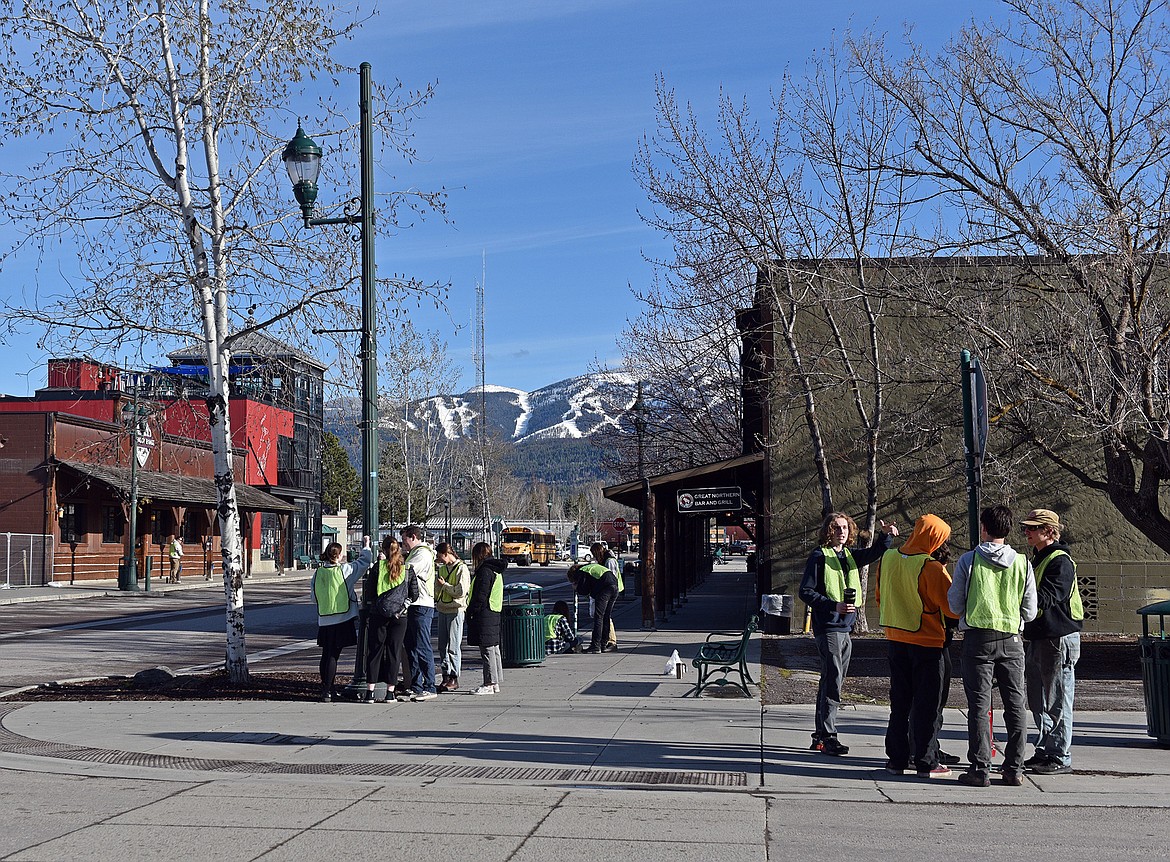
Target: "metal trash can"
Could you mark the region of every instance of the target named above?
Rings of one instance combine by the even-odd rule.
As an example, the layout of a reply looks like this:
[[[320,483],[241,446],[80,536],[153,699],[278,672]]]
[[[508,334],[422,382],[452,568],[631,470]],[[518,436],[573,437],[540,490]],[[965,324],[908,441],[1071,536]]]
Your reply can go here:
[[[123,561],[118,566],[118,589],[124,591],[138,590],[137,565],[133,561],[128,563]]]
[[[768,594],[762,596],[761,609],[764,615],[763,620],[763,633],[770,634],[787,635],[791,633],[791,622],[793,606],[792,596],[785,594]]]
[[[1170,638],[1167,634],[1166,616],[1170,614],[1170,599],[1138,608],[1137,613],[1142,616],[1143,634],[1139,641],[1148,735],[1156,739],[1160,747],[1170,747]],[[1159,616],[1156,634],[1151,635],[1149,631],[1149,621],[1151,616]]]
[[[624,563],[621,570],[624,590],[617,599],[622,602],[631,601],[640,594],[641,582],[641,565],[640,560],[635,559]]]
[[[527,583],[509,584],[504,587],[504,606],[501,613],[501,658],[503,666],[511,668],[541,665],[545,658],[545,616],[542,598],[542,588],[538,585]]]

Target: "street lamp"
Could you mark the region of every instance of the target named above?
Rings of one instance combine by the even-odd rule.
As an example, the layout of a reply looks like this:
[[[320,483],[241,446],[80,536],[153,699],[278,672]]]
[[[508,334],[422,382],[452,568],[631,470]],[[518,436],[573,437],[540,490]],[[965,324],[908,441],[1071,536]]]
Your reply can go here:
[[[547,502],[548,508],[548,531],[551,532],[551,517],[553,502],[550,491],[549,497]]]
[[[119,589],[125,591],[135,591],[139,589],[137,581],[136,561],[135,557],[138,537],[137,511],[139,502],[138,498],[139,432],[144,426],[146,410],[139,405],[139,376],[135,374],[131,377],[134,388],[132,402],[122,406],[123,417],[130,430],[130,495],[128,515],[128,538],[125,556],[118,583]],[[143,553],[145,585],[146,592],[150,590],[150,583],[148,561]]]
[[[327,225],[355,226],[359,229],[361,244],[361,290],[362,312],[361,340],[362,384],[362,433],[363,531],[377,547],[379,536],[377,467],[378,463],[375,277],[374,241],[375,237],[374,213],[371,75],[371,65],[366,61],[360,65],[360,154],[361,196],[356,202],[357,210],[334,218],[314,218],[316,196],[322,149],[309,138],[299,124],[296,134],[283,151],[282,158],[293,185],[294,196],[301,207],[306,228]],[[364,581],[359,620],[357,655],[350,693],[359,694],[366,690],[366,647],[367,623],[373,598],[375,566],[370,568]]]

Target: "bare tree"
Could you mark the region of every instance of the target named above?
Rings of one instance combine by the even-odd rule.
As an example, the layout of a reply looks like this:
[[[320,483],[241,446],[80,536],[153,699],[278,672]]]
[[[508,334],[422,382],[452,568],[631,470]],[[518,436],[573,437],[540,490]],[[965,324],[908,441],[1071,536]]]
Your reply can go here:
[[[392,428],[403,471],[400,481],[403,495],[398,514],[404,514],[407,522],[424,521],[441,509],[441,502],[453,483],[454,452],[448,432],[445,422],[448,418],[441,397],[437,395],[454,377],[446,343],[435,332],[419,333],[409,320],[403,320],[381,338],[382,379],[390,384],[390,394],[382,397],[388,425]]]
[[[681,323],[682,332],[694,331],[693,321],[718,317],[722,323],[722,346],[736,342],[730,310],[760,301],[771,305],[780,359],[769,393],[776,413],[801,415],[820,490],[822,513],[835,509],[832,460],[822,422],[821,400],[847,401],[860,428],[865,462],[866,526],[873,529],[879,504],[878,467],[882,449],[884,361],[882,322],[885,311],[882,278],[872,283],[869,259],[898,249],[905,181],[883,165],[883,155],[896,144],[886,126],[892,101],[874,90],[851,86],[832,52],[815,64],[809,80],[789,83],[785,91],[774,97],[768,126],[756,124],[748,107],[723,99],[710,134],[690,109],[680,110],[671,91],[659,85],[658,134],[641,148],[636,166],[638,178],[657,208],[646,220],[673,238],[675,258],[664,264],[667,288],[642,295],[651,315],[661,317],[660,331]],[[738,429],[724,438],[739,443]]]
[[[1154,0],[1006,0],[1004,23],[970,24],[935,56],[911,41],[907,59],[895,61],[880,41],[860,38],[851,43],[858,71],[901,107],[900,122],[911,147],[887,164],[927,187],[949,239],[938,250],[1000,255],[999,261],[967,260],[926,270],[915,291],[916,301],[953,321],[985,350],[985,364],[995,384],[999,425],[1015,433],[1086,487],[1104,492],[1125,519],[1160,548],[1170,552],[1170,521],[1166,514],[1166,480],[1170,478],[1170,318],[1167,260],[1170,225],[1170,35],[1166,3]]]
[[[63,285],[36,285],[25,300],[6,307],[8,331],[45,331],[40,344],[147,361],[177,342],[204,345],[210,382],[208,402],[219,504],[227,617],[226,667],[234,682],[247,680],[242,587],[243,565],[227,406],[230,358],[234,342],[257,328],[290,326],[305,315],[333,324],[347,314],[357,271],[354,247],[341,232],[324,232],[304,243],[277,159],[292,125],[287,106],[303,103],[303,58],[312,58],[315,77],[334,84],[349,71],[330,56],[362,21],[343,18],[335,7],[276,2],[215,4],[212,0],[58,4],[0,0],[0,23],[6,36],[0,46],[0,135],[41,139],[43,158],[2,175],[5,216],[17,223],[21,237],[6,256],[50,262],[56,254],[76,259],[77,275]],[[376,120],[385,147],[410,158],[409,121],[430,91],[412,92],[380,90]],[[319,140],[356,137],[356,109],[337,110],[329,97],[318,106]],[[442,204],[438,197],[385,198],[381,216],[393,222],[397,206]],[[333,159],[327,167],[344,184],[346,160]]]

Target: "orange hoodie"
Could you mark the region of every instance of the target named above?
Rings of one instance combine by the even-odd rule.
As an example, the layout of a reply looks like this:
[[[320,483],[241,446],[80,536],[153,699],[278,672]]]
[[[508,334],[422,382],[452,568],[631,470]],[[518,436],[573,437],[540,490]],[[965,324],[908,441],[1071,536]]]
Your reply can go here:
[[[912,632],[894,628],[885,628],[885,637],[890,640],[930,647],[942,648],[946,636],[942,615],[956,619],[949,607],[946,594],[951,584],[951,577],[944,565],[934,560],[927,560],[919,575],[918,591],[923,606],[921,627],[918,631]],[[911,535],[899,549],[887,551],[883,558],[889,554],[900,554],[907,556],[933,553],[949,539],[952,530],[943,520],[932,514],[926,514],[919,518]],[[881,598],[880,563],[879,559],[875,580],[875,597],[880,608]]]

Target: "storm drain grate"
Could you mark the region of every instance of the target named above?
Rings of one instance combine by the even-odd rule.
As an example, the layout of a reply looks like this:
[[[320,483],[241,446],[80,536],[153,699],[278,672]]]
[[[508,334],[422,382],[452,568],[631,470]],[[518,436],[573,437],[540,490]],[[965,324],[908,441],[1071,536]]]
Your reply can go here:
[[[598,784],[727,787],[747,787],[747,775],[742,772],[646,770],[594,768],[507,767],[431,764],[336,763],[303,764],[199,758],[117,751],[32,739],[13,732],[3,726],[3,718],[24,704],[0,704],[0,752],[108,765],[233,774],[296,775],[330,775],[364,777],[395,777],[441,779],[469,779],[556,784]]]

